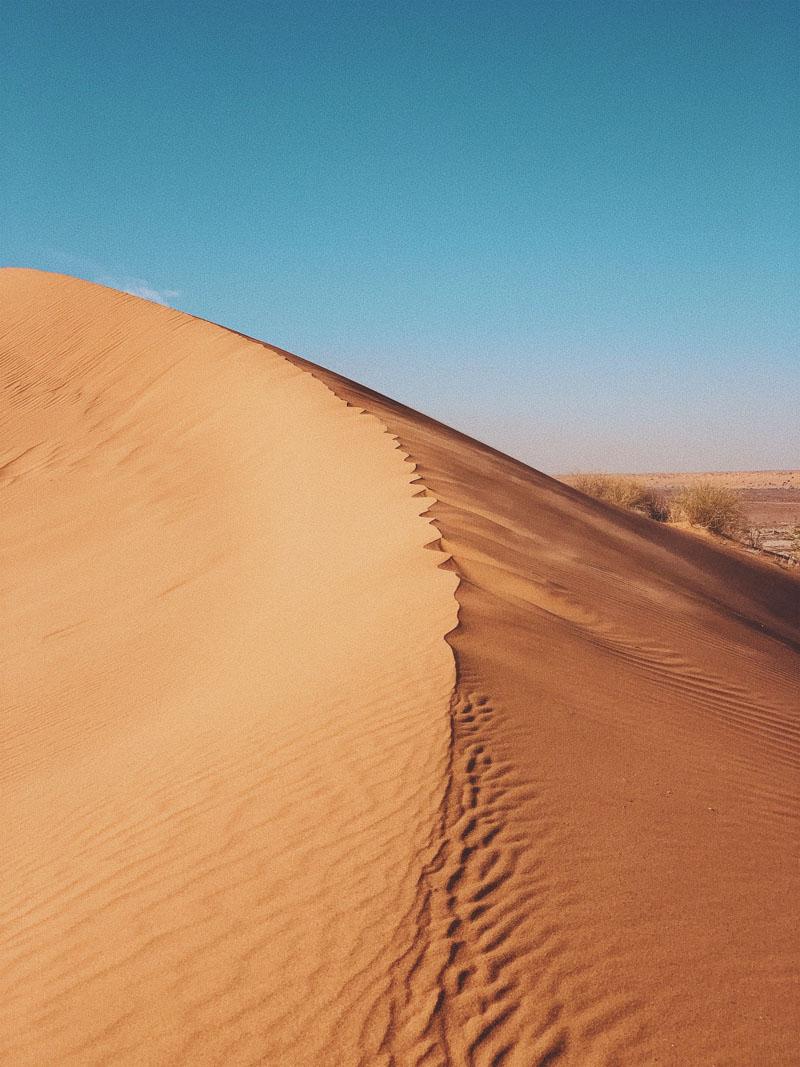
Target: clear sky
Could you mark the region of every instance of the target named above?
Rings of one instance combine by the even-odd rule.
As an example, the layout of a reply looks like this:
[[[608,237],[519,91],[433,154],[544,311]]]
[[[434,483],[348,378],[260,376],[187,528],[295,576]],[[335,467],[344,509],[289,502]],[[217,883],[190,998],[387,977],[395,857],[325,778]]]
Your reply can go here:
[[[5,6],[0,34],[0,260],[60,271],[140,292],[297,352],[393,396],[550,472],[578,469],[732,469],[800,466],[800,3],[765,0],[372,1],[168,0],[26,0]]]

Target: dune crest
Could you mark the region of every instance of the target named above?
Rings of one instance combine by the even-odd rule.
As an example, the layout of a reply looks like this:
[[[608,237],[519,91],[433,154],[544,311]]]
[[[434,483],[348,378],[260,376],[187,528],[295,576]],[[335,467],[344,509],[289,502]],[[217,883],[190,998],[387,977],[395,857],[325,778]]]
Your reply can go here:
[[[0,272],[5,424],[0,462],[6,571],[2,790],[10,814],[0,899],[0,1058],[7,1062],[460,1065],[478,1066],[793,1062],[797,1016],[798,766],[800,762],[800,584],[792,577],[592,500],[454,431],[293,355],[175,311],[66,277],[14,270]]]
[[[358,409],[375,414],[409,453],[434,500],[430,512],[458,577],[459,627],[448,636],[457,660],[451,817],[445,836],[446,863],[434,896],[441,906],[437,934],[448,967],[439,973],[440,1015],[434,1053],[428,1053],[430,1029],[401,1039],[396,1061],[511,1065],[794,1062],[800,945],[796,922],[800,745],[800,581],[757,561],[741,561],[688,535],[589,499],[528,467],[338,375],[289,355]]]

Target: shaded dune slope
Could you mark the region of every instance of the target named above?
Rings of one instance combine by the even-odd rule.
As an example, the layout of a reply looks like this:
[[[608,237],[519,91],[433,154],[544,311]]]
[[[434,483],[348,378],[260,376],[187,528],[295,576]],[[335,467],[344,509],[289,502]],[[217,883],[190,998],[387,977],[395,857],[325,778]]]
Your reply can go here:
[[[459,628],[449,636],[457,664],[452,785],[442,867],[430,880],[433,920],[423,912],[423,952],[408,960],[408,973],[395,989],[398,1048],[427,1051],[432,1029],[419,1030],[418,1004],[429,982],[437,985],[442,997],[432,1062],[497,1064],[794,1063],[798,1022],[798,770],[800,766],[800,582],[759,562],[745,564],[706,542],[595,501],[424,416],[293,356],[357,409],[378,417],[412,458],[432,498],[431,514],[458,579]]]
[[[15,1063],[187,1063],[464,1064],[793,1063],[797,1017],[797,787],[800,758],[800,586],[792,577],[598,503],[433,421],[298,358],[191,317],[72,279],[26,271],[0,271],[0,354],[4,383],[2,466],[5,635],[2,789],[9,830],[0,895],[0,1057]]]

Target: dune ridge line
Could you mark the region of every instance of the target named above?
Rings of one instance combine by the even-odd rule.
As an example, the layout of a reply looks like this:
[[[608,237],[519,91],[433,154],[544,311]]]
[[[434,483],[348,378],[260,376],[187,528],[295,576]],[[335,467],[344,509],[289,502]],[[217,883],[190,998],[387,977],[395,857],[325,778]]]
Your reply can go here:
[[[3,369],[11,392],[5,443],[12,459],[29,450],[5,482],[4,544],[20,595],[4,605],[6,626],[3,790],[12,811],[0,907],[4,925],[0,1055],[15,1063],[172,1062],[343,1062],[377,1049],[384,1027],[380,1006],[400,922],[411,907],[444,786],[454,657],[442,636],[456,623],[455,576],[439,569],[408,462],[374,419],[360,419],[322,383],[234,334],[177,312],[81,282],[34,273],[0,273]]]
[[[800,583],[756,561],[742,567],[722,550],[593,501],[482,444],[334,373],[315,369],[340,395],[379,414],[413,457],[437,500],[433,512],[458,576],[459,628],[451,633],[462,697],[470,709],[477,692],[497,710],[483,722],[480,742],[503,781],[491,798],[491,815],[501,823],[507,861],[493,915],[480,915],[481,888],[464,881],[485,968],[457,965],[469,951],[454,937],[454,983],[441,982],[437,1042],[430,1045],[431,1023],[403,1036],[398,1062],[535,1064],[749,1062],[753,1048],[777,1063],[791,1063],[796,999],[788,960],[800,958],[791,916],[798,873],[783,858],[798,851],[796,768],[800,762],[800,661]],[[455,775],[469,791],[476,766],[471,753]],[[448,880],[435,898],[452,912]],[[425,981],[407,1003],[424,1002]],[[732,920],[740,933],[735,945],[727,935]],[[693,981],[686,983],[686,959],[692,959]],[[709,1007],[698,1017],[698,998]]]
[[[621,1064],[794,1063],[800,935],[795,922],[800,844],[800,583],[795,576],[600,503],[432,419],[282,350],[190,316],[74,280],[27,272],[0,272],[0,348],[9,416],[0,460],[6,507],[0,518],[13,600],[7,600],[3,785],[11,804],[7,878],[1,880],[0,1051],[15,1063],[305,1063],[429,1067],[613,1067]]]
[[[392,1063],[422,1063],[437,1055],[444,1064],[473,1064],[482,1044],[519,1010],[511,982],[500,986],[496,980],[508,963],[499,952],[515,923],[507,921],[507,901],[501,926],[486,920],[496,902],[491,899],[506,884],[515,864],[513,856],[503,856],[504,769],[495,770],[483,726],[494,714],[489,698],[483,693],[464,694],[457,653],[450,640],[460,627],[459,618],[444,638],[451,646],[457,676],[450,701],[450,737],[446,784],[432,841],[436,854],[420,873],[415,913],[408,918],[407,947],[391,966],[392,988],[388,1003],[389,1020],[380,1048]],[[440,565],[454,572],[458,580],[453,593],[460,606],[459,589],[462,578],[450,555],[442,547],[443,533],[435,517],[436,498],[419,474],[412,481],[431,502],[424,514],[440,535],[426,546],[444,553]],[[448,1006],[459,998],[469,977],[482,970],[494,988],[491,997],[493,1011],[477,1010],[474,999],[459,1003],[460,1011]],[[404,443],[375,415],[377,420],[416,472],[418,466]],[[322,383],[359,414],[371,416],[369,411],[340,396],[331,384]],[[470,886],[472,902],[454,892],[460,884]],[[319,381],[323,380],[302,360],[296,363]],[[372,1051],[359,1061],[365,1065],[374,1061]],[[276,350],[293,363],[291,354]]]

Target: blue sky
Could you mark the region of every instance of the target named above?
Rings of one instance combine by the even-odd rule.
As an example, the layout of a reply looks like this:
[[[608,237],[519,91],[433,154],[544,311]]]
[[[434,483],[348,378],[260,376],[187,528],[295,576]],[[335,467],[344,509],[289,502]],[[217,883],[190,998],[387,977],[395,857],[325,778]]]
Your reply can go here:
[[[317,2],[25,1],[4,12],[0,173],[0,257],[3,263],[67,272],[138,292],[275,343],[364,382],[550,472],[578,469],[727,469],[800,466],[800,7],[799,3],[621,0]]]

